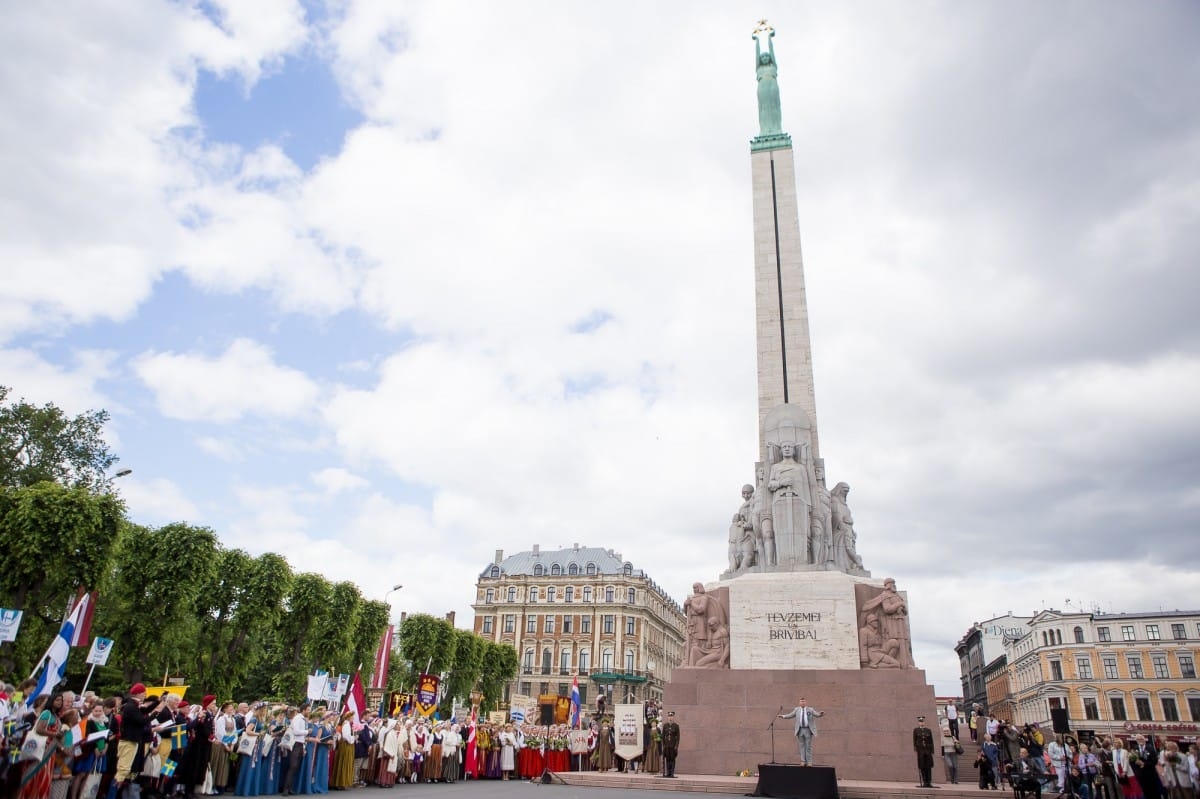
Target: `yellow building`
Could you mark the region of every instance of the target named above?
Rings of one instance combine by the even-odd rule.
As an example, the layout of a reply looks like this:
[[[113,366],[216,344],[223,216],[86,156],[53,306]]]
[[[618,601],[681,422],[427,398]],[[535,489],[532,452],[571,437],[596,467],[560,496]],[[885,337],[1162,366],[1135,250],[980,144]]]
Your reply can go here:
[[[1005,644],[1010,697],[995,696],[996,702],[1016,708],[1012,720],[1018,724],[1035,723],[1049,728],[1053,709],[1066,708],[1072,730],[1092,731],[1096,734],[1128,735],[1135,732],[1172,736],[1186,736],[1200,734],[1200,686],[1195,665],[1200,646],[1200,611],[1108,614],[1043,610],[1029,621],[1029,633]]]
[[[517,679],[506,687],[505,704],[513,694],[532,696],[547,694],[567,695],[574,680],[578,677],[583,704],[592,704],[602,690],[610,701],[625,702],[659,699],[673,669],[682,661],[685,621],[680,605],[642,571],[611,550],[579,546],[544,552],[536,545],[531,549],[505,557],[501,550],[479,576],[474,607],[474,633],[514,647],[521,663]]]

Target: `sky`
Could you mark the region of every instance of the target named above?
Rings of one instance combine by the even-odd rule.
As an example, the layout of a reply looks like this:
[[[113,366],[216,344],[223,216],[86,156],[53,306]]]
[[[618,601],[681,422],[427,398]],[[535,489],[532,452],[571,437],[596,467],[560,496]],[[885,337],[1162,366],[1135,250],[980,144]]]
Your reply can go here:
[[[0,382],[30,401],[111,412],[108,440],[131,475],[117,482],[134,522],[208,525],[228,547],[284,553],[295,570],[355,581],[369,598],[390,598],[395,612],[456,613],[468,627],[475,580],[496,552],[598,545],[620,552],[679,600],[726,568],[727,524],[758,453],[749,141],[757,132],[752,30],[764,16],[774,24],[784,127],[793,136],[820,434],[830,484],[848,482],[860,554],[875,577],[894,576],[909,598],[916,660],[941,695],[961,692],[954,644],[976,620],[1049,608],[1130,611],[1197,607],[1200,474],[1200,6],[1189,2],[789,2],[535,3],[82,0],[8,5],[0,34]]]

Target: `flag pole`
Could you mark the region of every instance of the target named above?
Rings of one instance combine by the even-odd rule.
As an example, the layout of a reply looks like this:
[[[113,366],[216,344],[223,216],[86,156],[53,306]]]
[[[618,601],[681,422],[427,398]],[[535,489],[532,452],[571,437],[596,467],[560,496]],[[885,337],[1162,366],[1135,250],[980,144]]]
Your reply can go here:
[[[92,663],[89,670],[87,677],[80,692],[81,695],[86,694],[88,686],[96,668],[96,664]]]

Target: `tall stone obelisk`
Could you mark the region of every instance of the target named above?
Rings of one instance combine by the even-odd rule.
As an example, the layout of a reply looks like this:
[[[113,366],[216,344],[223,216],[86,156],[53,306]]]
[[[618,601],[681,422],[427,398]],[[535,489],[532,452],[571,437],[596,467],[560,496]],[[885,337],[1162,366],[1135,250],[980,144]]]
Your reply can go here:
[[[767,462],[767,439],[763,424],[769,411],[782,404],[796,404],[806,413],[810,427],[810,457],[820,458],[806,293],[798,219],[795,172],[791,139],[782,129],[776,61],[773,45],[774,31],[766,28],[768,51],[763,52],[756,35],[758,95],[760,132],[751,142],[751,156],[755,270],[760,462]]]

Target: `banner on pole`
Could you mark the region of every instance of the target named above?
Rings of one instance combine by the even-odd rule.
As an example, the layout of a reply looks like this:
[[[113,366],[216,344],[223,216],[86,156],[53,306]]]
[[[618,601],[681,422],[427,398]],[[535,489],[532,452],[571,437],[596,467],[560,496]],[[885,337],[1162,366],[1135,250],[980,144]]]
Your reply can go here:
[[[21,622],[23,614],[22,610],[4,608],[0,608],[0,643],[14,641],[17,635]]]
[[[415,693],[415,704],[417,711],[421,716],[430,717],[436,709],[438,698],[439,677],[434,675],[421,674],[417,682],[417,689]]]
[[[369,687],[373,689],[386,689],[392,644],[394,632],[394,625],[389,624],[382,635],[374,660],[372,675]]]
[[[620,757],[630,759],[643,755],[643,745],[644,704],[615,704],[614,712],[615,754]]]
[[[93,639],[86,663],[101,666],[106,665],[112,650],[113,640],[97,636]]]

